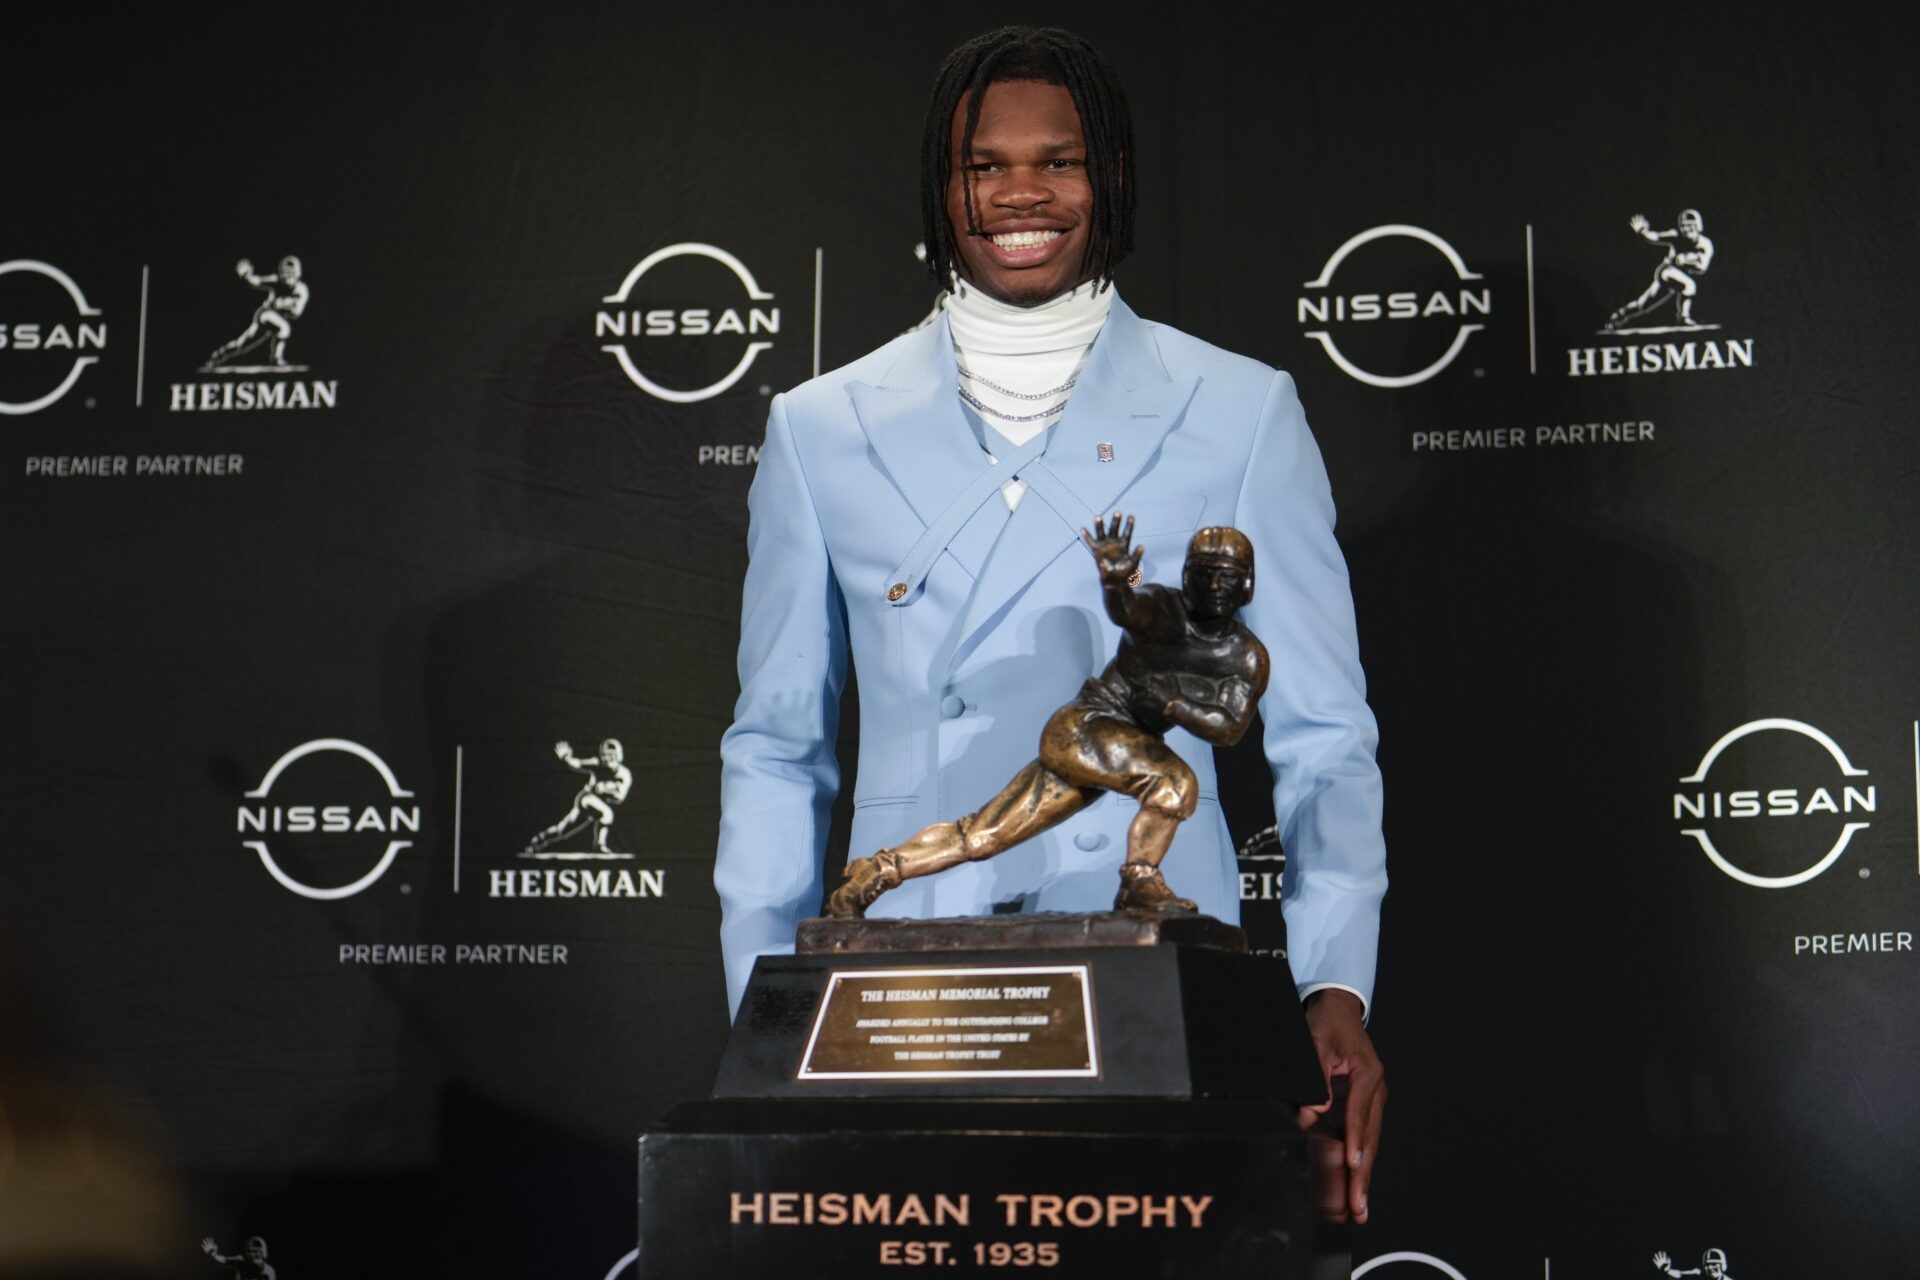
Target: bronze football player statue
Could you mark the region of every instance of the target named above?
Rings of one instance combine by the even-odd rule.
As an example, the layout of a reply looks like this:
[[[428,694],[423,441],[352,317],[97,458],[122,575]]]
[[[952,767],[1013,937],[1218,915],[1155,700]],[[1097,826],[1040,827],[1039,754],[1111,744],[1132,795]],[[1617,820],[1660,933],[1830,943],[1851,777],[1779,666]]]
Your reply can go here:
[[[1111,527],[1097,519],[1093,533],[1080,532],[1097,561],[1107,613],[1124,632],[1116,655],[1100,676],[1087,680],[1075,700],[1055,712],[1042,731],[1039,755],[984,807],[953,822],[932,824],[898,845],[847,863],[844,882],[826,901],[830,918],[859,918],[882,893],[910,879],[990,857],[1060,823],[1108,791],[1130,794],[1141,806],[1131,825],[1114,909],[1191,914],[1197,906],[1168,887],[1160,868],[1179,824],[1195,811],[1199,787],[1193,771],[1162,739],[1176,725],[1213,744],[1233,745],[1248,728],[1269,679],[1269,658],[1263,645],[1235,615],[1253,597],[1254,550],[1245,535],[1230,527],[1203,527],[1189,542],[1180,592],[1154,584],[1135,588],[1142,548],[1128,550],[1135,521],[1115,513]]]

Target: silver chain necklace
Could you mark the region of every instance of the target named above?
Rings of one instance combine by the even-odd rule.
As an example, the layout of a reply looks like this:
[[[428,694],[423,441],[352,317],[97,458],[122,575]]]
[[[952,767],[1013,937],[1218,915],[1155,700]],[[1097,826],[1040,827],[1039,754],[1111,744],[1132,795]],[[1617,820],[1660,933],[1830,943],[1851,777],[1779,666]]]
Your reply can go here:
[[[1001,386],[969,370],[956,362],[956,368],[960,376],[992,391],[1016,399],[1030,401],[1040,401],[1064,394],[1072,390],[1077,384],[1077,374],[1058,387],[1037,393],[1021,393]]]
[[[1006,413],[989,406],[962,386],[957,388],[960,398],[977,411],[1004,421],[1017,423],[1038,421],[1056,415],[1065,408],[1065,400],[1040,412],[1026,415],[1015,415]]]

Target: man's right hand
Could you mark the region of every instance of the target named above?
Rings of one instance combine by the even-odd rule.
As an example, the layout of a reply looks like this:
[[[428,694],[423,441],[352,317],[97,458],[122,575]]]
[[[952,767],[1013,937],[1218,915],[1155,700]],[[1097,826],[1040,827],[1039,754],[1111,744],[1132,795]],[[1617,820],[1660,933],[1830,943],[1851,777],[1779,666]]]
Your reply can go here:
[[[1092,535],[1082,527],[1081,536],[1094,556],[1103,582],[1108,585],[1128,585],[1137,571],[1144,549],[1136,547],[1129,549],[1135,521],[1132,517],[1123,517],[1117,512],[1113,514],[1111,529],[1105,520],[1097,517]]]

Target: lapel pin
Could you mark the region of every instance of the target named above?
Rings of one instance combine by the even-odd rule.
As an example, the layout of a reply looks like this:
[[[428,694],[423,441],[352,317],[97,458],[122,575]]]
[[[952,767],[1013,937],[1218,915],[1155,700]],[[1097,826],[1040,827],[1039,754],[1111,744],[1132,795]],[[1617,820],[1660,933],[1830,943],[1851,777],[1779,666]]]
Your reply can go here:
[[[1100,442],[1097,447],[1097,460],[1104,463],[1115,461],[1115,456],[1112,444],[1107,442]]]

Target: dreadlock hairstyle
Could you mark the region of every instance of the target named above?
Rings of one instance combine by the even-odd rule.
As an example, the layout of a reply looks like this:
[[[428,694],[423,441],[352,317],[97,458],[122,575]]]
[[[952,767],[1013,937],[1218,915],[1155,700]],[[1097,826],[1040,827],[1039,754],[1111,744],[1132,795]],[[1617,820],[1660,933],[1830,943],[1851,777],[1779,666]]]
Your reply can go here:
[[[960,153],[963,166],[971,162],[972,146],[985,89],[997,81],[1036,81],[1065,86],[1078,113],[1087,145],[1087,171],[1094,195],[1087,252],[1088,273],[1101,289],[1111,284],[1114,269],[1133,248],[1136,167],[1129,107],[1118,77],[1110,63],[1083,38],[1061,29],[1005,26],[963,43],[948,56],[936,78],[923,129],[922,164],[922,205],[926,268],[936,283],[944,288],[955,268],[956,248],[946,209],[946,190],[952,171],[951,130],[955,111],[966,101]],[[971,182],[963,184],[968,231],[977,229]]]

